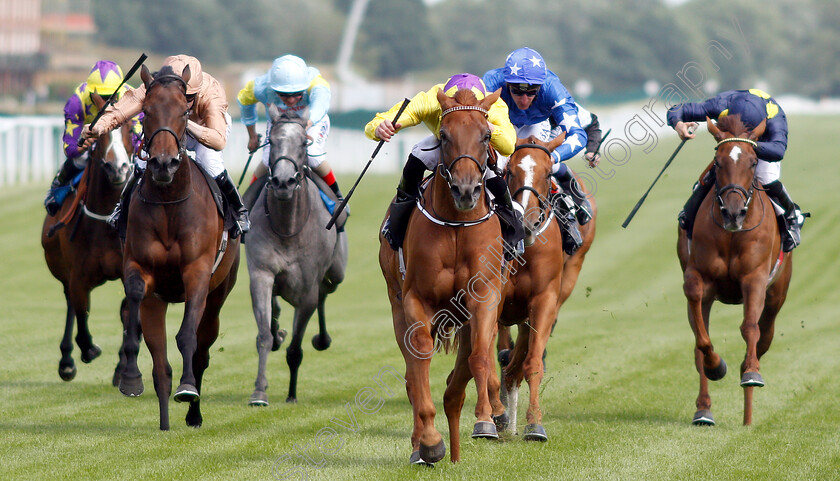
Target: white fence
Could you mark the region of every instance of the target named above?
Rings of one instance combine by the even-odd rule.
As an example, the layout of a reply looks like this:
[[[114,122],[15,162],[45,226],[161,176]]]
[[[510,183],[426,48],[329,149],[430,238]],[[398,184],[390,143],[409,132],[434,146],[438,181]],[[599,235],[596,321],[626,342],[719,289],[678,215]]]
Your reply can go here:
[[[64,124],[62,117],[0,117],[0,185],[47,183],[51,180],[64,160],[62,139]],[[367,139],[361,130],[337,129],[333,128],[328,139],[328,160],[338,174],[358,174],[367,162],[377,144]],[[402,133],[384,146],[371,166],[369,172],[394,173],[400,170],[412,145],[428,134],[427,130],[418,128]],[[235,120],[225,152],[225,163],[230,172],[237,174],[241,172],[248,158],[246,129]],[[254,155],[248,170],[252,172],[256,164],[261,158],[262,150]],[[257,132],[264,132],[265,124],[257,126]]]

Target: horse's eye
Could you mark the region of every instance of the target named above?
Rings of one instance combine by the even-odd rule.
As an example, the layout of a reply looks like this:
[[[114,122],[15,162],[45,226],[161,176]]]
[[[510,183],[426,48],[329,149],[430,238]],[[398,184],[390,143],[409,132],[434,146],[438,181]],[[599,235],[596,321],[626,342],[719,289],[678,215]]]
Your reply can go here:
[[[448,137],[445,131],[441,129],[439,133],[441,142],[448,141]]]

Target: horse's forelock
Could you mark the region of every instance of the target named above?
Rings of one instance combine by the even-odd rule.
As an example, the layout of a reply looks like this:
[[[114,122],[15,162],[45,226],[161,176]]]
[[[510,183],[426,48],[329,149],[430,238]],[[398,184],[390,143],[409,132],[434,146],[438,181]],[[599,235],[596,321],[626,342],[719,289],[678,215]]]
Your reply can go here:
[[[717,126],[721,131],[729,133],[736,137],[742,136],[750,132],[749,131],[748,127],[743,123],[738,115],[728,115],[718,119]]]
[[[455,92],[452,98],[462,105],[478,105],[479,101],[471,90],[467,89],[460,89]]]

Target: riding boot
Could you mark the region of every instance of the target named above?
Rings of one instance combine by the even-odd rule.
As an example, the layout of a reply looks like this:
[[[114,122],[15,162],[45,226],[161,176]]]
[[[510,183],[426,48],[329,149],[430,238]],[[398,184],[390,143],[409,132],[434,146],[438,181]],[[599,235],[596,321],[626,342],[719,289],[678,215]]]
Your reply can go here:
[[[66,159],[61,168],[53,180],[44,201],[45,207],[50,216],[54,216],[60,208],[66,195],[59,195],[57,191],[62,187],[67,186],[74,177],[84,170],[84,167],[80,168],[76,166],[73,159]]]
[[[332,182],[329,186],[335,195],[337,199],[336,209],[344,200],[344,196],[340,189],[337,181]],[[349,204],[346,204],[344,210],[349,218],[350,215]]]
[[[231,209],[235,212],[236,222],[237,225],[231,229],[231,237],[235,238],[242,234],[247,233],[250,229],[250,221],[248,215],[248,210],[245,206],[232,180],[226,170],[218,176],[215,179],[222,193],[225,197]]]
[[[498,176],[486,179],[486,186],[488,191],[493,194],[496,207],[496,213],[501,221],[502,235],[504,241],[506,245],[505,252],[505,256],[509,261],[515,252],[516,257],[524,253],[524,241],[525,233],[523,225],[523,219],[522,210],[515,208],[510,194],[506,182],[503,177]]]
[[[409,219],[419,193],[419,185],[426,170],[425,164],[413,154],[409,154],[408,159],[402,173],[395,200],[391,204],[389,210],[389,216],[382,229],[382,235],[388,242],[392,249],[397,250],[402,246]]]
[[[575,216],[578,222],[581,226],[589,222],[592,218],[592,207],[585,194],[575,178],[572,174],[571,170],[567,169],[567,178],[557,179],[563,191],[570,195],[576,206]]]
[[[566,254],[570,256],[574,254],[583,244],[583,240],[578,226],[578,222],[574,213],[576,206],[571,195],[564,192],[557,192],[552,199],[552,203],[554,214],[561,228],[563,249]]]
[[[783,216],[784,223],[780,225],[780,230],[784,229],[782,233],[782,248],[784,252],[790,252],[801,243],[801,228],[806,217],[810,217],[810,213],[802,213],[798,205],[793,202],[780,180],[776,180],[763,186],[771,200],[785,210]]]
[[[712,168],[703,178],[703,179],[695,184],[691,195],[685,204],[682,211],[678,214],[678,223],[681,228],[686,231],[688,239],[691,239],[693,234],[693,225],[700,207],[703,201],[715,182],[715,172]]]
[[[139,179],[143,176],[144,170],[139,167],[135,166],[121,193],[119,202],[116,205],[113,212],[109,216],[106,222],[108,225],[117,230],[121,238],[125,239],[127,224],[127,216],[121,215],[123,211],[127,209],[134,189]]]

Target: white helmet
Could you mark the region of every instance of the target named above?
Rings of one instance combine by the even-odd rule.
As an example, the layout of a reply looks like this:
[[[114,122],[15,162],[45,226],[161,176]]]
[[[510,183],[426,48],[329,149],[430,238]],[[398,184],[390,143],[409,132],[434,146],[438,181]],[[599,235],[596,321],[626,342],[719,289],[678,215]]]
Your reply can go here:
[[[308,88],[313,76],[310,73],[310,69],[302,58],[292,55],[285,55],[276,59],[273,63],[270,72],[270,87],[277,92],[286,93],[301,92]]]

